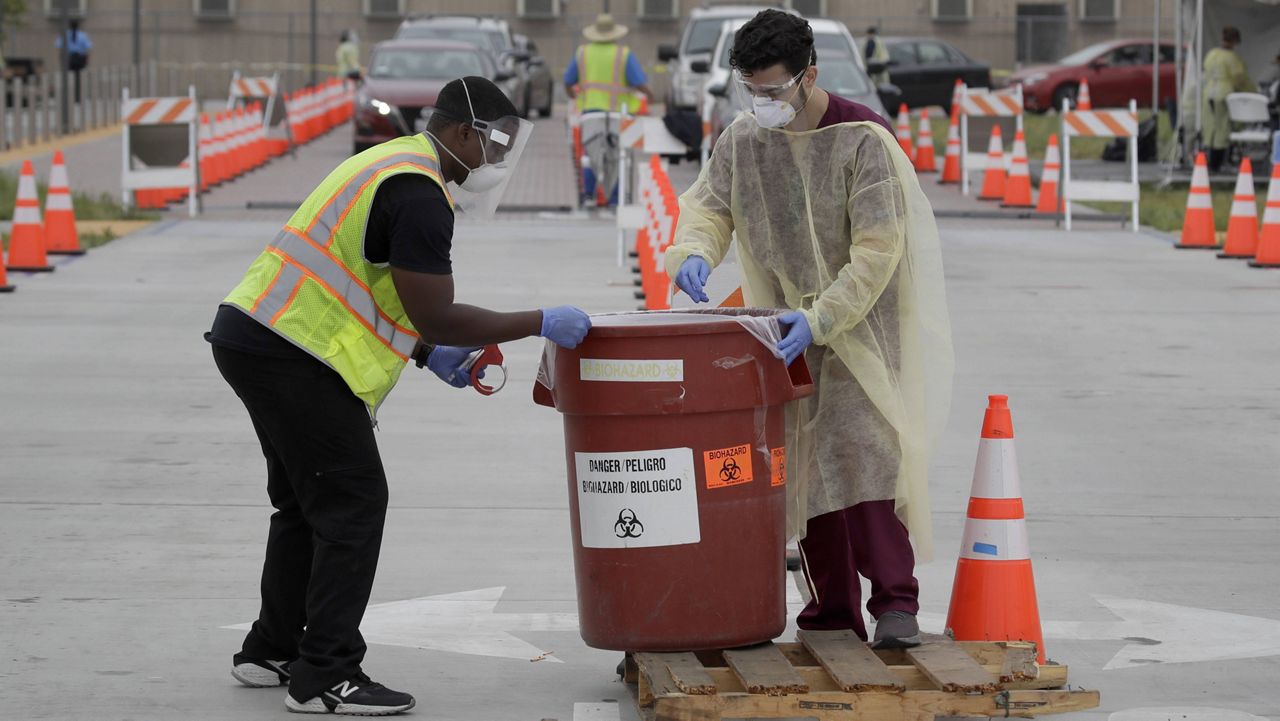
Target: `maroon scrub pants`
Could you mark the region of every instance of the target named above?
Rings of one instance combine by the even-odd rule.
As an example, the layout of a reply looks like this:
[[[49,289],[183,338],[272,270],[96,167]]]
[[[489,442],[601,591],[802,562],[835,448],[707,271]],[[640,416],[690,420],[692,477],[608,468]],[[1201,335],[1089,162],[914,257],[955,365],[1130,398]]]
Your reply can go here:
[[[860,503],[852,507],[814,517],[807,522],[807,534],[800,544],[804,571],[814,597],[797,617],[798,628],[810,630],[853,630],[863,641],[868,638],[861,611],[860,574],[870,580],[872,592],[866,606],[872,617],[877,618],[889,611],[903,611],[913,615],[918,613],[918,583],[914,575],[914,555],[906,529],[895,513],[893,500]]]

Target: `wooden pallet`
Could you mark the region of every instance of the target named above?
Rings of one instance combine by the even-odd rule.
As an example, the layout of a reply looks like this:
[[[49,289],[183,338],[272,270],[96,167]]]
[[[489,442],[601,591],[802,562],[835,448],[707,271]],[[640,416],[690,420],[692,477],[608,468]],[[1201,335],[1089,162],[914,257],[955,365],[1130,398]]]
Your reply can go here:
[[[816,718],[820,721],[931,721],[937,716],[1022,718],[1090,709],[1099,706],[1099,692],[1067,689],[1067,666],[1037,664],[1035,644],[1015,642],[956,642],[944,636],[925,636],[925,644],[908,650],[873,650],[849,631],[801,631],[797,643],[769,643],[744,649],[689,653],[639,653],[628,656],[626,677],[644,721],[713,721],[744,718]]]

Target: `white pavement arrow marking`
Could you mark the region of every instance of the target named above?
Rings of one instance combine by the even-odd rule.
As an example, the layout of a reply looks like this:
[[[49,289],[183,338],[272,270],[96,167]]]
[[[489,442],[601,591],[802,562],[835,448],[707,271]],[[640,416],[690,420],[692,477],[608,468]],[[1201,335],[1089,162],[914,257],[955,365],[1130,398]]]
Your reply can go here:
[[[1047,621],[1043,623],[1044,635],[1049,638],[1081,640],[1127,640],[1135,642],[1123,647],[1103,668],[1108,670],[1156,664],[1189,663],[1274,656],[1280,655],[1280,621],[1269,619],[1143,600],[1105,597],[1095,599],[1122,620],[1093,622]],[[935,632],[942,632],[946,618],[937,614],[920,614],[921,625]]]
[[[360,629],[367,643],[437,650],[463,654],[516,659],[528,661],[543,656],[545,652],[512,635],[511,631],[578,631],[577,613],[550,613],[505,614],[494,613],[506,587],[492,587],[470,591],[425,597],[368,606]],[[225,628],[248,630],[251,624],[241,624]],[[563,663],[553,656],[544,656],[546,662]]]

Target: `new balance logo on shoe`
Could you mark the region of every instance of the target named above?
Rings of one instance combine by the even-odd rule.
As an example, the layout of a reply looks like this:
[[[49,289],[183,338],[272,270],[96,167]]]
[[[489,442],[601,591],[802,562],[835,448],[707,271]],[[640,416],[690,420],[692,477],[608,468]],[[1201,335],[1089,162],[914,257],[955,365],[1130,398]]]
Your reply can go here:
[[[337,692],[340,697],[344,699],[359,690],[360,686],[352,685],[350,681],[345,681],[332,689]]]

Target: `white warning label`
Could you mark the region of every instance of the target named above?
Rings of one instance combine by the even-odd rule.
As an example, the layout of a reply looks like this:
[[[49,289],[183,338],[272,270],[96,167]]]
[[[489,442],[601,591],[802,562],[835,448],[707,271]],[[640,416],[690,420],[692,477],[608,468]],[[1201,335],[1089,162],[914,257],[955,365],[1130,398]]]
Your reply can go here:
[[[677,448],[613,453],[575,453],[581,536],[584,548],[623,548],[650,547],[698,543],[700,539],[696,482],[692,448]]]

